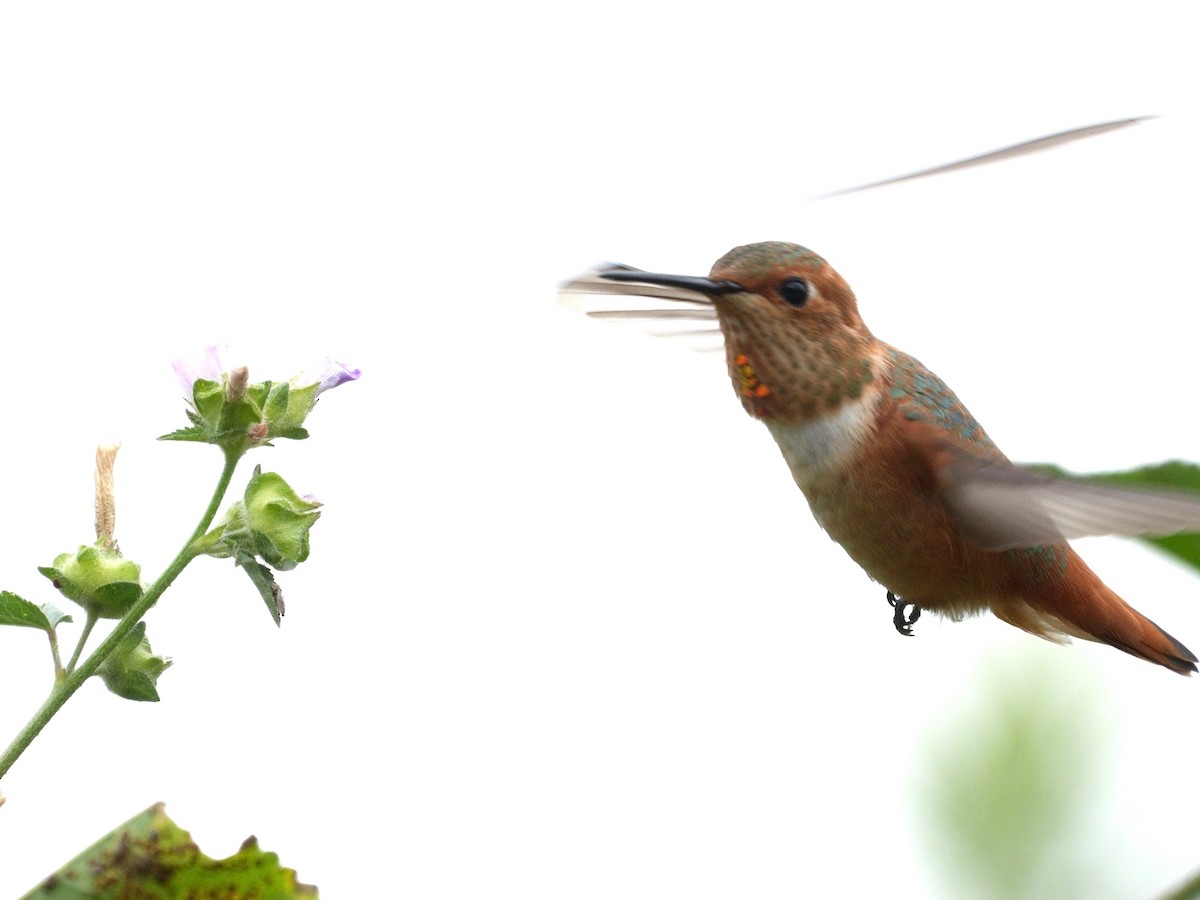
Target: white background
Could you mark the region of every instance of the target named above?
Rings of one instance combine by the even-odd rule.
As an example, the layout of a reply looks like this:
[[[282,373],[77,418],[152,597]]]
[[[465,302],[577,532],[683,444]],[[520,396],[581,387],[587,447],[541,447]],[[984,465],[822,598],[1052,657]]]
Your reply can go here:
[[[936,894],[940,882],[912,810],[922,740],[949,711],[968,703],[979,660],[1049,655],[1110,721],[1096,851],[1122,891],[1151,895],[1198,865],[1198,685],[1103,647],[1043,645],[990,618],[955,624],[923,620],[913,641],[894,634],[882,593],[817,529],[768,435],[734,403],[721,361],[557,309],[555,283],[602,259],[697,275],[734,244],[771,239],[801,242],[824,254],[855,288],[869,325],[945,377],[1011,457],[1095,471],[1200,454],[1196,409],[1198,74],[1189,25],[1175,4],[612,4],[420,5],[411,4],[11,4],[0,14],[0,357],[6,362],[1,585],[39,603],[56,598],[34,567],[91,539],[91,451],[97,440],[120,436],[118,538],[152,579],[192,528],[220,466],[214,449],[152,441],[185,422],[169,361],[221,341],[258,377],[286,378],[327,353],[365,370],[361,381],[324,397],[310,421],[313,439],[251,456],[327,503],[308,563],[282,577],[289,610],[281,631],[228,562],[197,562],[147,619],[155,649],[174,658],[156,705],[121,702],[93,683],[82,689],[5,779],[0,822],[0,896],[17,895],[108,829],[158,799],[212,856],[231,854],[249,832],[329,897],[768,897]],[[1130,543],[1095,540],[1080,549],[1112,586],[1182,640],[1200,650],[1200,580]],[[1149,113],[1162,117],[1133,129],[1013,162],[840,199],[810,201],[812,195],[1095,121]],[[50,687],[49,654],[35,631],[0,634],[0,743],[16,732]]]

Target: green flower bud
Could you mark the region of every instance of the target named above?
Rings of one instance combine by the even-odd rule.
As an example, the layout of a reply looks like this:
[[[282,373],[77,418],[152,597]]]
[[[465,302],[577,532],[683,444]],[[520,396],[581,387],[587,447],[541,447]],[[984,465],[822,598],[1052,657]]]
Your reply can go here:
[[[158,678],[172,663],[170,659],[153,655],[150,643],[145,636],[146,624],[140,621],[104,661],[96,673],[111,692],[126,699],[138,701],[159,701],[156,685]]]
[[[320,502],[298,496],[278,473],[263,473],[257,466],[241,500],[231,504],[221,522],[201,539],[200,551],[217,558],[235,557],[241,566],[249,559],[260,558],[276,570],[284,571],[292,569],[309,556],[308,532],[319,517]]]
[[[64,596],[82,606],[87,612],[100,618],[118,619],[129,610],[143,593],[140,577],[140,566],[121,557],[117,550],[92,545],[80,547],[77,553],[65,553],[56,557],[52,567],[39,567],[39,571],[53,582]]]
[[[319,516],[320,503],[302,498],[295,493],[283,478],[276,473],[262,473],[257,467],[245,493],[244,504],[247,528],[253,536],[255,554],[278,571],[290,570],[309,556],[308,532]]]

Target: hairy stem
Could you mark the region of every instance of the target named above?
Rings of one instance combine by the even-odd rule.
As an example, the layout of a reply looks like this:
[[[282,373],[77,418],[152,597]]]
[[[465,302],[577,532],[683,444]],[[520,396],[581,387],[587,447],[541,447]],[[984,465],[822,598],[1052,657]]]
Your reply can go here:
[[[224,467],[210,502],[200,522],[179,553],[158,578],[119,621],[112,631],[80,665],[55,684],[48,697],[0,758],[0,779],[11,767],[58,711],[89,677],[96,673],[103,662],[136,625],[193,558],[200,554],[199,540],[208,530],[224,497],[242,453],[226,449]]]
[[[68,675],[74,670],[86,642],[98,619],[96,615],[89,611],[86,618],[85,623],[71,658],[64,674]]]

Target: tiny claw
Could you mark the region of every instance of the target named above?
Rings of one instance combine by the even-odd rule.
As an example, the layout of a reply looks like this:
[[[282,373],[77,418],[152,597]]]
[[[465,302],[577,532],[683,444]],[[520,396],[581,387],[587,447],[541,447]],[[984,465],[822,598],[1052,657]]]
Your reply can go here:
[[[921,613],[920,607],[911,602],[895,596],[892,592],[888,590],[887,597],[889,604],[894,608],[893,623],[898,633],[904,636],[913,636],[912,627],[920,617]],[[911,611],[910,615],[906,617],[906,611]]]

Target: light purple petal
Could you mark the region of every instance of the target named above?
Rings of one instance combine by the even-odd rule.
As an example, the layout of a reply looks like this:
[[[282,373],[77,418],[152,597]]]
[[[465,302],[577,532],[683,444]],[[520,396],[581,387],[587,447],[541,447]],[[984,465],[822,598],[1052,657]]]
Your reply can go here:
[[[361,376],[361,369],[352,369],[335,360],[327,359],[324,365],[317,373],[313,381],[307,381],[311,384],[314,380],[318,385],[314,398],[327,391],[344,383],[356,380]]]
[[[200,379],[213,381],[219,381],[224,370],[220,358],[220,347],[216,345],[210,345],[197,357],[175,360],[172,365],[182,388],[186,399],[191,400],[193,396],[193,390],[195,382]]]

